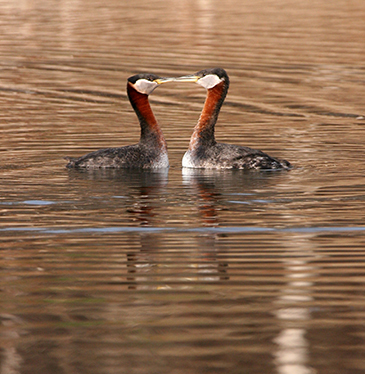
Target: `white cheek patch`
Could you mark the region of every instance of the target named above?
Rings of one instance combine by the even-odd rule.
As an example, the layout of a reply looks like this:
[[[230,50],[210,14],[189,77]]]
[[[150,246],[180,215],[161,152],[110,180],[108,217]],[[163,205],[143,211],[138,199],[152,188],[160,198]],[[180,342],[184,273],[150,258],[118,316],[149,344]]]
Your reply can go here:
[[[217,75],[213,74],[209,74],[198,80],[197,83],[204,87],[206,89],[210,89],[222,82],[222,78],[221,80]]]
[[[158,85],[156,82],[152,82],[148,80],[144,79],[140,79],[134,84],[134,88],[139,92],[143,94],[147,94],[148,95],[152,93],[153,91]]]

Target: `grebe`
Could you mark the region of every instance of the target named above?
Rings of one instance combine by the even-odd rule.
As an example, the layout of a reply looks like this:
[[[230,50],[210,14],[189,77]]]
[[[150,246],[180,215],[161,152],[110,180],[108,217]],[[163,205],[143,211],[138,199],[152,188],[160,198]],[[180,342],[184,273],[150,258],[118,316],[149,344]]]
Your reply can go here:
[[[252,149],[248,147],[221,143],[216,142],[214,134],[215,127],[221,107],[225,99],[229,86],[229,79],[225,70],[221,68],[214,68],[200,71],[193,75],[183,76],[175,79],[175,81],[188,82],[195,82],[207,89],[207,95],[204,106],[197,124],[191,137],[188,151],[185,154],[182,161],[182,166],[191,168],[224,169],[289,169],[291,166],[289,162],[285,160],[278,160],[259,150]]]
[[[162,78],[154,74],[146,73],[132,76],[127,80],[127,91],[130,102],[139,120],[141,130],[141,134],[139,143],[122,147],[101,149],[90,153],[78,158],[65,157],[70,162],[65,166],[68,168],[87,168],[91,169],[100,168],[140,168],[145,169],[166,168],[169,166],[166,141],[153,113],[148,100],[148,95],[152,93],[159,84],[174,80],[173,78]]]

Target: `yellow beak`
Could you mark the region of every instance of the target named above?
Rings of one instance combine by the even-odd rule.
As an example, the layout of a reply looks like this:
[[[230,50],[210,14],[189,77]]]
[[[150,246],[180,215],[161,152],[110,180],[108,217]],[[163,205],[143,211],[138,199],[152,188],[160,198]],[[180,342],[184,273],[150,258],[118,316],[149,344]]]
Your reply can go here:
[[[174,79],[175,81],[184,82],[196,82],[202,77],[195,75],[185,75],[187,76],[182,76]]]
[[[156,82],[154,83],[161,84],[169,82],[174,81],[177,79],[175,78],[159,78],[153,81]]]

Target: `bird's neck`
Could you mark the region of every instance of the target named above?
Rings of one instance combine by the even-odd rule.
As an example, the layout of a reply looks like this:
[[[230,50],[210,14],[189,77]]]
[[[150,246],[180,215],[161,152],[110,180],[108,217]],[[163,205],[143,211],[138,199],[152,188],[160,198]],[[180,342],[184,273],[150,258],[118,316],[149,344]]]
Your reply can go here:
[[[142,94],[135,90],[133,86],[128,82],[127,87],[127,91],[129,99],[134,110],[139,120],[141,131],[140,143],[147,144],[147,143],[155,145],[162,149],[166,150],[167,147],[165,139],[161,130],[154,115],[149,103],[148,95]]]
[[[212,88],[207,90],[207,95],[204,106],[197,124],[194,129],[193,133],[190,140],[189,149],[193,151],[198,149],[202,147],[208,147],[216,144],[214,133],[215,127],[221,107],[223,103],[227,93],[228,89],[228,85],[223,81]]]

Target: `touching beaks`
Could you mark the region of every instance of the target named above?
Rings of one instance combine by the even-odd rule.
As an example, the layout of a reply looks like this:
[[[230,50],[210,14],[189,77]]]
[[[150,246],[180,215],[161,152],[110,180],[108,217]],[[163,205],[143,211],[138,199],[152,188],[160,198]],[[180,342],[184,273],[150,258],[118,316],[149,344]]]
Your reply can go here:
[[[175,81],[186,82],[196,82],[202,77],[195,75],[185,75],[187,76],[183,76],[176,78],[175,77]]]
[[[156,82],[154,83],[161,84],[174,81],[185,82],[196,82],[202,77],[195,75],[186,75],[186,76],[167,78],[159,78],[153,81]]]
[[[177,79],[175,78],[159,78],[153,81],[156,82],[154,83],[161,84],[169,82],[174,81]]]

